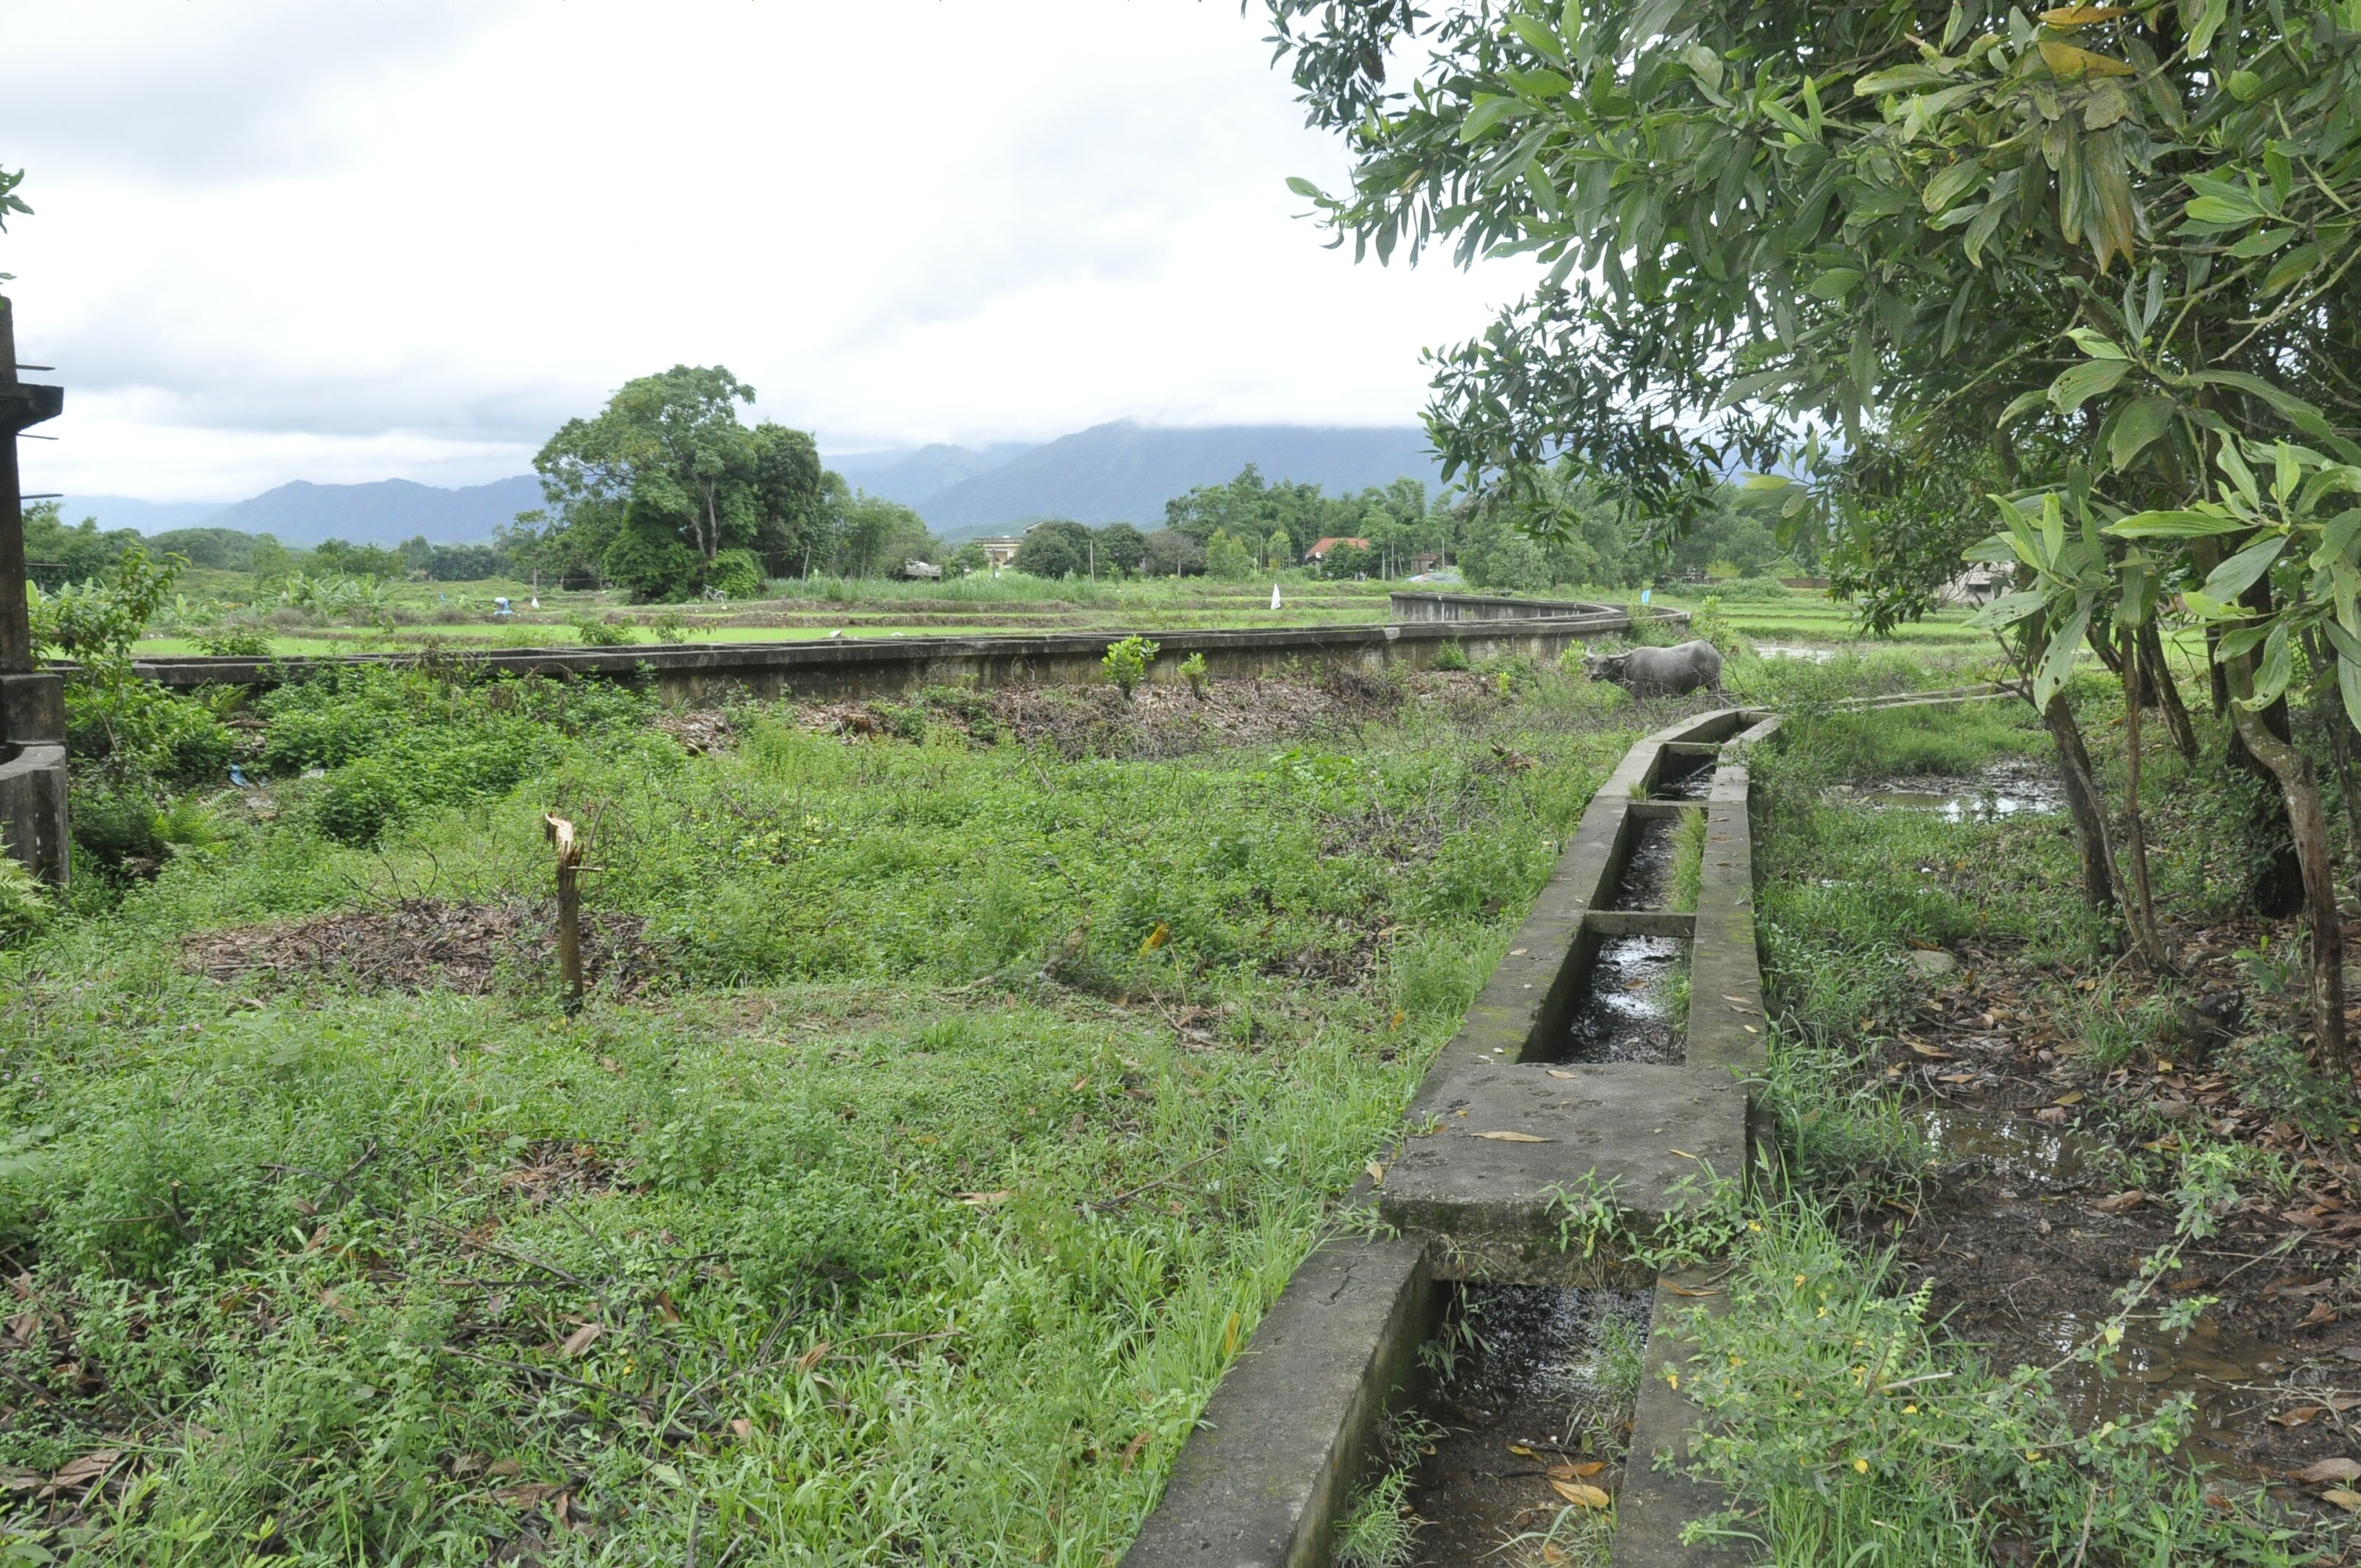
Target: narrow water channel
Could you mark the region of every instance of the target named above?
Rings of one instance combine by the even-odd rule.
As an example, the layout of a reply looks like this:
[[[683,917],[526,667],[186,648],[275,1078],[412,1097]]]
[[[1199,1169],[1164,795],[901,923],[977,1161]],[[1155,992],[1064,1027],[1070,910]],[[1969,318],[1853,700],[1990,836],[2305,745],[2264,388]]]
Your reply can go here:
[[[1650,1291],[1470,1285],[1460,1287],[1444,1330],[1422,1354],[1416,1405],[1422,1440],[1408,1500],[1417,1521],[1412,1562],[1418,1568],[1551,1562],[1542,1545],[1563,1514],[1578,1530],[1589,1511],[1560,1487],[1594,1487],[1611,1496],[1618,1483],[1636,1396],[1651,1299]]]

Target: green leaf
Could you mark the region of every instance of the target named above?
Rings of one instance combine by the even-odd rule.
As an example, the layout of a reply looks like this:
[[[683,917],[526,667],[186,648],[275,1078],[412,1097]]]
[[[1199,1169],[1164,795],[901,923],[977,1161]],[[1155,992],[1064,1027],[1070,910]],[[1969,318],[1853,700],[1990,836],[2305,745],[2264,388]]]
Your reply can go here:
[[[1929,214],[1941,214],[1980,182],[1985,171],[1982,164],[1971,158],[1952,164],[1935,176],[1927,184],[1922,197],[1923,205]]]
[[[1536,54],[1561,64],[1565,63],[1565,57],[1556,38],[1545,23],[1535,17],[1512,13],[1509,19],[1509,26],[1528,49]]]
[[[2216,663],[2223,663],[2244,655],[2262,641],[2271,628],[2266,621],[2238,628],[2224,634],[2216,646]]]
[[[1519,93],[1530,98],[1544,98],[1565,94],[1571,90],[1572,82],[1561,73],[1546,70],[1532,71],[1511,69],[1503,72],[1503,80]]]
[[[2259,710],[2276,701],[2285,691],[2293,674],[2288,626],[2282,622],[2272,626],[2264,644],[2263,656],[2256,673],[2253,692],[2242,701],[2242,705],[2251,710]]]
[[[2127,361],[2120,359],[2093,359],[2070,367],[2057,378],[2048,389],[2049,400],[2060,412],[2071,412],[2091,398],[2111,392],[2131,367]]]
[[[1863,275],[1859,269],[1847,268],[1834,268],[1823,272],[1807,286],[1806,291],[1817,299],[1832,302],[1841,301],[1861,280]]]
[[[2233,96],[2244,103],[2251,103],[2262,93],[2264,84],[2261,78],[2252,71],[2241,69],[2234,71],[2228,77],[2226,84]]]
[[[1721,58],[1711,49],[1701,43],[1693,43],[1682,51],[1680,59],[1688,68],[1702,88],[1710,95],[1719,97],[1725,74],[1725,68]]]
[[[2259,495],[2256,479],[2234,440],[2225,438],[2217,446],[2216,462],[2250,508],[2259,508]]]
[[[1863,75],[1853,83],[1854,94],[1863,99],[1919,87],[1945,85],[1950,79],[1945,71],[1923,64],[1905,66]]]
[[[2014,399],[2003,411],[1997,422],[1998,428],[2005,428],[2027,412],[2048,401],[2048,392],[2044,389],[2026,392]]]
[[[1742,483],[1741,489],[1752,492],[1760,491],[1783,490],[1795,482],[1789,477],[1773,474],[1754,474],[1747,477]]]
[[[2115,421],[2110,438],[2110,459],[2115,470],[2123,471],[2144,451],[2169,430],[2179,407],[2169,397],[2152,395],[2140,398],[2123,409]]]
[[[2048,602],[2046,596],[2037,591],[2024,590],[2003,595],[1987,604],[1970,622],[1971,626],[1983,630],[1996,630],[2012,625],[2040,610]]]
[[[2202,590],[2210,598],[2225,603],[2235,600],[2268,571],[2289,543],[2289,534],[2271,534],[2257,540],[2214,568],[2206,580]]]
[[[2341,651],[2336,662],[2340,691],[2348,718],[2357,729],[2361,729],[2361,662],[2346,656]]]
[[[2094,358],[2118,360],[2127,358],[2125,350],[2103,334],[2086,327],[2069,328],[2067,334],[2089,356]]]
[[[2202,60],[2209,54],[2215,38],[2226,18],[2228,0],[2203,0],[2198,17],[2190,28],[2187,48],[2191,59]]]
[[[2037,709],[2046,708],[2049,700],[2070,674],[2075,658],[2085,635],[2092,607],[2086,601],[2080,605],[2063,628],[2055,630],[2036,675],[2033,701]]]
[[[1315,201],[1323,199],[1323,194],[1319,186],[1305,178],[1290,176],[1286,179],[1287,187],[1296,194]]]
[[[2106,527],[2103,532],[2112,536],[2125,538],[2196,538],[2242,531],[2253,525],[2224,513],[2195,510],[2152,510],[2131,514]]]
[[[2014,203],[1996,197],[1985,203],[1970,224],[1963,237],[1964,251],[1971,266],[1981,267],[1981,254]]]
[[[2242,259],[2249,259],[2268,254],[2279,249],[2300,232],[2290,225],[2260,230],[2243,237],[2229,247],[2229,254]]]
[[[2248,393],[2260,399],[2304,433],[2333,442],[2339,439],[2317,407],[2257,377],[2245,372],[2215,370],[2200,373],[2190,378],[2197,383],[2227,386]]]
[[[2277,293],[2290,286],[2318,268],[2323,258],[2321,247],[2315,244],[2307,244],[2289,252],[2277,262],[2266,276],[2260,291],[2266,296]]]
[[[1511,96],[1478,93],[1474,105],[1462,122],[1457,134],[1459,140],[1464,143],[1474,141],[1488,133],[1505,118],[1522,111],[1523,105],[1521,101]]]
[[[2265,215],[2258,208],[2231,203],[2213,196],[2202,196],[2192,200],[2184,207],[2184,214],[2194,222],[2220,225],[2241,225],[2253,222]]]

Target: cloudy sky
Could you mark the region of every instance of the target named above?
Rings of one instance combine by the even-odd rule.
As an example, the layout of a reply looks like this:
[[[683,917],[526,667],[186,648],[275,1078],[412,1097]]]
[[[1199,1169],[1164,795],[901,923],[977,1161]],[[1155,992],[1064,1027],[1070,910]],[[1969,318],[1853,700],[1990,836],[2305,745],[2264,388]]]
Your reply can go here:
[[[102,7],[0,0],[10,64],[0,164],[30,171],[20,192],[36,209],[0,236],[0,269],[16,273],[20,359],[57,366],[70,411],[25,450],[27,490],[227,501],[291,478],[471,483],[524,471],[542,437],[630,377],[679,362],[724,363],[759,389],[761,414],[814,430],[836,454],[941,440],[1045,439],[1099,422],[1409,423],[1422,403],[1421,347],[1470,334],[1527,280],[1524,269],[1356,268],[1305,220],[1286,176],[1338,181],[1339,148],[1306,130],[1253,16],[1229,0],[426,0],[335,5],[313,0],[119,0]]]

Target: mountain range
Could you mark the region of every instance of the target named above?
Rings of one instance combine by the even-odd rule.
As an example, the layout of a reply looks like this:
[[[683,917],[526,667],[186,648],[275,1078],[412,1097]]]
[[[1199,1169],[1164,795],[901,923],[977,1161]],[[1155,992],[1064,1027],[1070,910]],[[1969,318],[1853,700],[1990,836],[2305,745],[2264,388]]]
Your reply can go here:
[[[961,540],[1056,516],[1095,525],[1122,520],[1150,528],[1162,522],[1165,501],[1200,485],[1225,483],[1252,462],[1269,481],[1314,482],[1334,494],[1413,477],[1433,485],[1439,476],[1418,427],[1224,426],[1174,430],[1117,421],[1041,444],[1003,443],[971,448],[946,444],[826,456],[825,461],[856,488],[914,508],[941,537]],[[146,535],[198,525],[273,535],[289,545],[312,546],[330,538],[387,546],[421,534],[438,543],[482,543],[519,512],[543,504],[537,479],[524,475],[473,487],[443,488],[400,479],[342,486],[294,481],[228,506],[70,495],[61,505],[67,522],[94,516],[103,529],[131,528]]]

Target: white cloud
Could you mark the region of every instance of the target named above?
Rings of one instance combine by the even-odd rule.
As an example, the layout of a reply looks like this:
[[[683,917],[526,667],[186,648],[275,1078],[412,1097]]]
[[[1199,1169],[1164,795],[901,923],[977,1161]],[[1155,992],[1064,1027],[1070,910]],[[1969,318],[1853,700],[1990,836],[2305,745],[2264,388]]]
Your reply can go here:
[[[1531,272],[1358,268],[1323,246],[1284,177],[1340,178],[1341,149],[1306,130],[1254,17],[1224,0],[690,0],[662,7],[590,0],[414,7],[124,4],[104,11],[0,0],[15,76],[42,84],[0,160],[26,166],[36,212],[0,240],[27,357],[59,365],[70,411],[26,456],[28,488],[224,499],[289,478],[476,481],[522,470],[543,435],[630,377],[679,362],[726,363],[760,389],[763,414],[818,430],[828,447],[1048,437],[1099,421],[1409,422],[1423,401],[1420,347],[1473,334]]]

